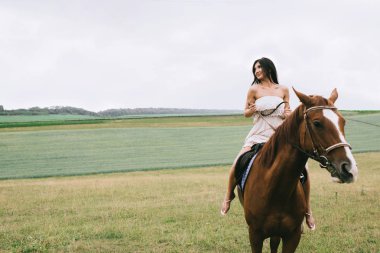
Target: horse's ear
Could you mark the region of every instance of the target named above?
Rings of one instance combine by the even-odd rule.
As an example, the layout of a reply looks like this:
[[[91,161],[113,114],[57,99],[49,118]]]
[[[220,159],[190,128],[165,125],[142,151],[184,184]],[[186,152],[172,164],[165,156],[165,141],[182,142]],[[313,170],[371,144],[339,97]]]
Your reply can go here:
[[[311,98],[308,96],[302,93],[297,91],[293,86],[292,88],[297,96],[303,104],[304,104],[308,107],[309,106],[311,106]]]
[[[329,99],[332,103],[336,103],[334,102],[336,101],[338,97],[338,93],[336,88],[335,87],[331,94],[329,98]]]

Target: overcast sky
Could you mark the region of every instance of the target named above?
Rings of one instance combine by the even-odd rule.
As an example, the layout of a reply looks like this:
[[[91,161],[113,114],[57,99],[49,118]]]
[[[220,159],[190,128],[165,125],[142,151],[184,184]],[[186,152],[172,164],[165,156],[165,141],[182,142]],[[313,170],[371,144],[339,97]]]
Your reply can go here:
[[[380,32],[380,2],[375,0],[346,0],[290,1],[270,0],[266,1],[212,0],[170,0],[102,1],[90,0],[40,1],[0,0],[0,104],[8,109],[55,106],[73,106],[95,111],[113,108],[162,107],[218,109],[243,109],[247,91],[253,79],[251,70],[253,61],[264,56],[272,59],[277,68],[280,84],[295,88],[304,93],[328,96],[334,87],[338,88],[339,98],[336,104],[340,109],[380,109]],[[298,106],[298,101],[291,90],[291,108]]]

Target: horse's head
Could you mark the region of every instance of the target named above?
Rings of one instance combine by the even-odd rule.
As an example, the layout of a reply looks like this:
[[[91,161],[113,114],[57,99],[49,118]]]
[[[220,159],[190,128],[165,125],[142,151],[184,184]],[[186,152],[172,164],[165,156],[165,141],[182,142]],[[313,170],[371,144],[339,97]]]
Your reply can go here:
[[[343,183],[350,183],[355,181],[358,176],[358,170],[355,159],[352,154],[350,145],[346,142],[344,128],[345,124],[345,120],[335,107],[334,104],[338,97],[337,89],[334,89],[328,99],[318,96],[308,96],[297,91],[293,88],[297,96],[303,104],[299,108],[299,113],[302,118],[300,126],[301,127],[300,144],[302,149],[312,158],[316,160],[331,173],[332,177],[337,178]]]

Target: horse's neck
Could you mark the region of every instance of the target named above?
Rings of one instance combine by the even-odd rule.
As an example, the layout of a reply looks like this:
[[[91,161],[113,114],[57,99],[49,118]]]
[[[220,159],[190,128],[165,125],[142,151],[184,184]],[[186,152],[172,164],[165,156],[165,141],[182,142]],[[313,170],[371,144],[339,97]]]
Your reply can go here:
[[[277,180],[276,180],[278,184],[286,186],[292,183],[297,183],[301,174],[304,169],[306,164],[307,158],[303,155],[296,149],[287,143],[286,145],[281,145],[281,151],[276,158],[271,168],[273,175]],[[281,186],[281,187],[283,191],[284,190]]]
[[[296,188],[299,181],[300,176],[306,165],[307,159],[303,154],[292,145],[293,144],[299,145],[299,143],[294,143],[286,139],[278,139],[275,144],[277,149],[281,151],[277,153],[277,155],[273,163],[269,169],[266,175],[269,181],[269,186],[268,190],[274,194],[281,196],[285,199],[293,193]],[[289,128],[287,136],[299,136],[299,127],[297,128]],[[299,140],[295,141],[299,142]]]

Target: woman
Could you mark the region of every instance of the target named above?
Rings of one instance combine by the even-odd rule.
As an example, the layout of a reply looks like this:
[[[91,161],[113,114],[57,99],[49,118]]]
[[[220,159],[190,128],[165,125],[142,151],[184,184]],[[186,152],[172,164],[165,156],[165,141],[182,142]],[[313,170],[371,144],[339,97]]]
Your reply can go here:
[[[291,112],[289,104],[289,93],[288,88],[282,85],[278,84],[276,68],[271,60],[267,58],[262,58],[255,61],[253,65],[253,70],[254,80],[248,91],[244,113],[245,118],[253,116],[254,125],[245,140],[242,150],[240,151],[233,164],[230,171],[228,185],[226,195],[221,208],[221,214],[225,215],[229,210],[231,202],[235,197],[234,190],[236,186],[235,175],[235,168],[237,160],[241,154],[250,150],[253,145],[259,143],[267,142],[276,129]],[[304,173],[306,177],[306,181],[303,186],[307,203],[307,212],[305,215],[307,226],[314,231],[315,228],[314,219],[311,212],[309,197],[310,189],[310,181],[307,172],[305,168]]]

